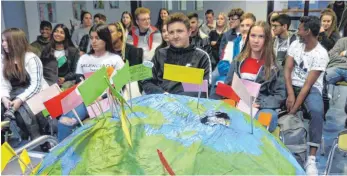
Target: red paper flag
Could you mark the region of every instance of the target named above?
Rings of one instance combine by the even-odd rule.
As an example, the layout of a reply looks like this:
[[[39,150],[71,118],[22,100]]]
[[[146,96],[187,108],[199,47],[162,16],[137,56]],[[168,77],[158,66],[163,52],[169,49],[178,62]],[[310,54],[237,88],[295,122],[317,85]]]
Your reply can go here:
[[[49,100],[45,102],[44,103],[45,106],[47,110],[51,116],[52,118],[56,118],[63,114],[62,106],[61,104],[61,100],[71,93],[73,91],[74,91],[77,86],[78,85],[76,85],[72,87],[63,92]]]
[[[161,162],[164,167],[171,176],[175,175],[174,171],[172,169],[167,162],[167,161],[162,153],[158,148],[157,151],[157,152],[159,156]]]
[[[241,101],[240,100],[240,97],[235,93],[231,86],[219,82],[216,89],[216,94],[221,96],[226,97],[229,99],[231,99],[237,102]]]

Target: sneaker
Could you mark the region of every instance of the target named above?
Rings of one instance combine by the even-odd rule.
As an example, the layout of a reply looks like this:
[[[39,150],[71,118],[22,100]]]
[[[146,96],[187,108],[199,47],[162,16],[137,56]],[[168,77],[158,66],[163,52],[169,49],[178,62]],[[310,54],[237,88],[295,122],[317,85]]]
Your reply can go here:
[[[328,93],[328,99],[331,100],[332,98],[332,94],[330,93]]]
[[[312,175],[317,176],[318,174],[318,170],[316,164],[316,157],[314,156],[308,156],[305,166],[306,174],[307,175],[314,176]]]

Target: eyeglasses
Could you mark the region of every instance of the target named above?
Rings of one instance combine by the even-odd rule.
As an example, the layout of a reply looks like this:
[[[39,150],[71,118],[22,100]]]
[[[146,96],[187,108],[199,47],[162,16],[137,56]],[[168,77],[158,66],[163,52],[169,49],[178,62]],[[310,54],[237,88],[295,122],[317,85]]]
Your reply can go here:
[[[150,21],[150,18],[146,18],[144,19],[140,19],[138,20],[142,22],[149,21]]]
[[[283,25],[271,24],[272,29],[273,28],[276,28],[281,26]]]

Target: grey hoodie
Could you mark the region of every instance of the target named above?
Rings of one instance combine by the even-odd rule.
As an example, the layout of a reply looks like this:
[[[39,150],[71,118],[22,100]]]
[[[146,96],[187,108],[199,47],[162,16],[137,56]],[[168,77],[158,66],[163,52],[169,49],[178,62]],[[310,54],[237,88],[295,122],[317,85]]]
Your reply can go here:
[[[276,109],[280,108],[282,103],[284,103],[284,102],[286,98],[286,92],[284,80],[280,69],[274,66],[271,70],[270,78],[267,81],[265,78],[265,69],[263,65],[258,72],[255,82],[261,84],[260,91],[259,89],[259,94],[255,102],[260,105],[260,109]],[[226,79],[225,84],[231,85],[233,78],[235,72],[240,78],[240,71],[241,65],[245,62],[241,61],[235,60],[231,66]]]
[[[334,47],[329,51],[330,60],[328,66],[328,68],[333,67],[341,68],[343,69],[347,69],[347,58],[346,51],[344,56],[340,56],[340,53],[347,50],[347,37],[345,37],[340,39],[336,42],[336,43]]]

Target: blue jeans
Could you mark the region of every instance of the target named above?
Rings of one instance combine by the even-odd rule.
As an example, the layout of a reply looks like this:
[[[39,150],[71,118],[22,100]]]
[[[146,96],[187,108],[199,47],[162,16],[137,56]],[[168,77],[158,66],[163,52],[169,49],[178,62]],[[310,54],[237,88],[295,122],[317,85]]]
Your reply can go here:
[[[312,87],[309,93],[304,101],[303,105],[306,109],[309,115],[310,115],[309,130],[308,128],[309,134],[309,140],[308,145],[310,146],[319,147],[321,142],[323,128],[324,116],[324,107],[322,95],[320,91],[315,87]]]
[[[274,111],[276,110],[270,109],[263,109],[259,110],[255,117],[258,121],[259,115],[262,112],[267,113],[269,113],[273,116],[272,117],[268,130],[269,132],[273,132],[276,128],[278,123],[277,124],[278,118],[278,112]]]
[[[78,124],[79,124],[78,121],[73,112],[71,110],[70,112],[66,114],[61,116],[57,126],[58,130],[57,136],[58,138],[59,143],[72,133],[73,128]],[[80,117],[81,121],[85,119],[88,115],[88,113],[85,105],[82,102],[82,104],[76,107],[75,110],[79,117]],[[75,118],[77,121],[77,123],[76,124],[71,126],[61,123],[62,118]]]
[[[327,82],[327,84],[331,84],[335,85],[337,82],[342,81],[347,81],[347,69],[338,68],[336,67],[331,67],[333,68],[328,68],[326,71],[326,76],[325,78]]]

